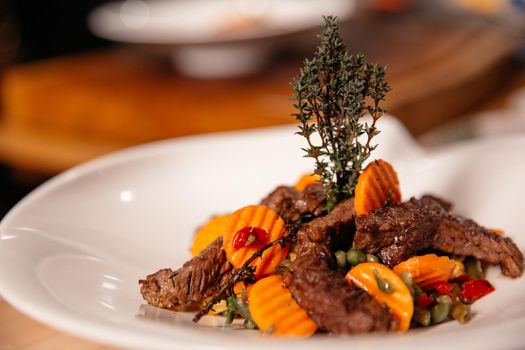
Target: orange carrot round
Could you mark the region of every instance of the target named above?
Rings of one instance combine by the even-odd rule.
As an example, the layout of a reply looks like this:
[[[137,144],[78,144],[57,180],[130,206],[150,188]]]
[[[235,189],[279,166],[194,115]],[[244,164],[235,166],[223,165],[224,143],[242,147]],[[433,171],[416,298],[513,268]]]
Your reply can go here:
[[[368,165],[358,178],[358,182],[355,189],[354,207],[357,215],[363,214],[367,215],[370,211],[378,209],[384,206],[387,201],[400,202],[401,197],[398,178],[396,173],[391,165],[387,162],[383,160],[375,160]]]
[[[205,224],[198,229],[195,235],[191,248],[191,252],[192,256],[196,256],[210,244],[218,238],[224,234],[226,227],[226,223],[229,215],[223,215],[219,216],[216,216],[211,219]]]
[[[224,235],[224,247],[228,261],[237,269],[243,265],[254,253],[265,245],[282,237],[286,234],[285,221],[273,210],[264,206],[255,206],[251,205],[240,209],[229,216]],[[255,259],[250,265],[256,267],[255,274],[257,278],[270,274],[276,269],[285,258],[288,252],[288,246],[282,247],[278,244],[262,252],[262,256]]]
[[[406,272],[410,273],[414,282],[422,288],[424,289],[440,282],[447,282],[451,277],[456,267],[456,265],[453,260],[445,256],[438,257],[436,254],[428,254],[421,256],[415,256],[404,261],[395,266],[393,270],[396,274],[401,275],[402,272]]]
[[[413,297],[409,289],[402,279],[386,266],[380,263],[366,262],[357,265],[348,272],[345,278],[349,283],[363,289],[381,303],[385,304],[391,310],[393,315],[400,321],[398,331],[403,332],[409,329],[410,324],[414,309]],[[384,289],[387,282],[390,289]]]
[[[319,183],[320,179],[320,176],[316,174],[305,174],[298,180],[294,186],[296,190],[302,192],[308,186],[314,184]]]
[[[315,333],[317,326],[315,322],[309,317],[306,311],[295,301],[279,275],[272,275],[256,282],[253,287],[250,294],[249,307],[250,314],[253,320],[262,332],[266,332],[271,330],[272,334],[291,336],[307,337]]]

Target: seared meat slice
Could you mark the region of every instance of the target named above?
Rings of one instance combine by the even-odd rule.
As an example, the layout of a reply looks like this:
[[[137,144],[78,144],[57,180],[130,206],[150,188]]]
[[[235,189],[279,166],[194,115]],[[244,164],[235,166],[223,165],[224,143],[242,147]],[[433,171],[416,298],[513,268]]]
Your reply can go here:
[[[337,205],[330,213],[325,216],[314,219],[300,228],[297,234],[297,241],[295,245],[292,249],[297,255],[320,254],[331,258],[331,252],[341,249],[346,250],[349,248],[355,230],[354,219],[354,212],[353,199],[348,199]]]
[[[418,200],[413,198],[404,203],[392,205],[373,212],[368,216],[360,216],[356,218],[356,232],[354,240],[357,248],[370,253],[377,253],[384,263],[391,267],[419,251],[424,249],[431,248],[454,254],[472,256],[484,261],[494,264],[500,264],[503,274],[512,277],[519,277],[523,272],[523,255],[512,240],[498,235],[489,231],[475,222],[449,212],[451,205],[447,202],[431,196],[425,196]]]
[[[452,216],[448,215],[442,219],[435,236],[432,246],[436,249],[446,252],[460,255],[473,256],[481,260],[494,264],[499,264],[504,275],[512,277],[518,277],[522,275],[523,271],[523,256],[521,252],[510,238],[501,236],[487,230],[471,220],[458,216]]]
[[[287,223],[296,222],[300,220],[302,216],[310,214],[315,217],[321,215],[324,209],[325,201],[325,194],[321,185],[316,184],[308,186],[303,192],[298,192],[295,188],[287,186],[279,186],[265,198],[261,202],[261,204],[271,208],[277,212]]]
[[[289,269],[285,272],[284,281],[298,304],[305,308],[312,319],[322,330],[335,334],[365,333],[376,331],[386,331],[394,329],[397,324],[387,308],[381,305],[371,296],[361,289],[348,285],[341,274],[331,268],[326,257],[319,255],[304,255],[299,257],[291,264]]]
[[[372,212],[369,216],[361,215],[356,218],[356,233],[354,239],[355,247],[368,253],[377,253],[380,258],[387,266],[392,267],[413,255],[418,251],[431,247],[441,216],[447,214],[439,202],[430,200],[428,196],[427,199],[417,200],[413,198],[406,202],[399,204],[384,207]]]
[[[198,310],[204,301],[226,284],[233,269],[231,265],[227,260],[226,255],[222,247],[223,243],[221,238],[216,240],[197,256],[187,262],[179,269],[175,271],[168,269],[163,269],[151,275],[147,276],[145,280],[140,280],[141,288],[141,293],[144,299],[150,304],[158,307],[180,311]]]

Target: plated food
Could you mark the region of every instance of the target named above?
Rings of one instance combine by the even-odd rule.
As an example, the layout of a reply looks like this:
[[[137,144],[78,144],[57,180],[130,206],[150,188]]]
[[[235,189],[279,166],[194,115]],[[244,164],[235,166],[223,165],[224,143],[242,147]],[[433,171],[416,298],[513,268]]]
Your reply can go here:
[[[381,104],[388,90],[384,67],[367,63],[362,55],[348,55],[338,35],[336,19],[328,16],[322,42],[313,60],[306,61],[299,77],[293,82],[300,134],[306,138],[306,156],[315,160],[314,175],[301,178],[295,186],[279,186],[258,204],[245,206],[228,215],[214,218],[197,232],[192,251],[195,256],[177,270],[162,269],[140,281],[142,297],[151,305],[180,312],[196,310],[195,321],[210,313],[223,315],[228,325],[236,318],[243,318],[245,327],[276,335],[309,336],[317,332],[344,334],[397,331],[403,333],[411,327],[426,326],[454,319],[465,324],[471,317],[470,304],[495,290],[483,275],[483,264],[500,265],[503,275],[516,278],[523,274],[523,255],[512,240],[499,231],[488,229],[455,213],[447,200],[428,195],[402,202],[402,190],[394,168],[386,160],[375,160],[366,164],[375,147],[372,140],[378,133],[376,123],[383,114]],[[368,121],[362,119],[367,113],[372,118]]]

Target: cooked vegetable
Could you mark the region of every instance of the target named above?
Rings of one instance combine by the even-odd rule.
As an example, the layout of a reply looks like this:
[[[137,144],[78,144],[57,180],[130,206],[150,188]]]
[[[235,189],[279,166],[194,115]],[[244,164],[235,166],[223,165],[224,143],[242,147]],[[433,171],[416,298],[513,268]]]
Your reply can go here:
[[[362,251],[355,249],[351,248],[347,253],[347,259],[348,263],[352,266],[354,266],[363,262],[366,260],[366,255]]]
[[[439,257],[433,253],[421,256],[415,256],[400,263],[393,268],[393,271],[399,275],[404,272],[408,272],[412,277],[414,283],[418,284],[421,288],[426,289],[437,283],[449,281],[456,266],[453,260],[445,256]]]
[[[478,279],[482,279],[486,276],[485,275],[480,262],[479,260],[473,257],[466,257],[463,263],[464,265],[465,270],[466,274],[473,278]]]
[[[347,253],[346,253],[343,251],[339,250],[334,253],[336,260],[336,262],[339,268],[343,268],[346,266],[347,260]]]
[[[464,324],[468,322],[470,318],[470,306],[466,305],[459,301],[454,301],[451,307],[449,314],[449,316],[456,320],[462,324]]]
[[[387,162],[383,160],[377,160],[370,163],[360,175],[356,186],[354,204],[356,215],[367,215],[370,211],[378,209],[382,207],[389,201],[398,203],[401,199],[401,197],[397,175],[392,166]]]
[[[490,293],[496,289],[485,279],[472,279],[463,283],[461,289],[461,295],[464,302],[468,303],[472,303],[478,299]]]
[[[192,244],[191,251],[192,256],[195,257],[210,244],[218,238],[224,234],[226,227],[226,223],[228,219],[229,215],[222,215],[220,216],[216,216],[212,218],[205,224],[198,229],[196,233]]]
[[[305,174],[300,178],[294,186],[296,190],[302,192],[307,186],[321,182],[320,181],[320,176],[316,174]]]
[[[378,258],[375,255],[371,254],[366,254],[365,259],[368,262],[379,262]]]
[[[414,309],[413,297],[408,287],[397,274],[384,265],[372,262],[365,262],[356,266],[349,271],[345,278],[349,283],[363,289],[382,303],[386,304],[390,309],[395,317],[400,321],[398,331],[405,332],[409,328]]]
[[[430,311],[429,311],[424,308],[423,308],[416,306],[414,310],[413,319],[415,322],[423,326],[427,326],[430,325],[431,321],[431,315]]]
[[[249,306],[250,315],[261,331],[266,332],[270,330],[273,334],[306,337],[311,335],[317,330],[317,325],[311,320],[306,311],[298,305],[287,288],[279,275],[272,275],[256,282],[251,291]]]
[[[465,274],[465,267],[463,263],[464,262],[458,261],[460,260],[453,259],[453,261],[455,265],[451,278],[455,278],[461,276]]]
[[[264,206],[255,206],[251,205],[240,209],[230,215],[226,225],[224,237],[224,247],[228,261],[237,269],[256,252],[265,245],[282,237],[286,234],[285,223],[274,210]],[[256,266],[255,275],[258,278],[272,273],[281,263],[285,258],[288,252],[288,246],[274,245],[263,252],[261,257],[257,257],[250,266]]]
[[[416,305],[421,308],[426,309],[434,302],[434,299],[432,297],[425,293],[422,293],[416,300]]]
[[[443,322],[448,316],[450,309],[452,301],[451,300],[448,296],[443,296],[447,299],[442,298],[430,311],[431,313],[432,322],[433,324],[437,324]]]

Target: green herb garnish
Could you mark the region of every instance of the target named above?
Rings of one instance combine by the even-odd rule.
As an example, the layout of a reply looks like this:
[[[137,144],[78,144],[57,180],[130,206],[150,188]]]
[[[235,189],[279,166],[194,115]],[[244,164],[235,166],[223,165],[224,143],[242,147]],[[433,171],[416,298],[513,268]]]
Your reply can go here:
[[[339,29],[336,17],[329,16],[325,18],[325,25],[321,43],[312,59],[305,61],[299,77],[293,81],[295,107],[298,111],[294,115],[300,123],[298,134],[306,138],[309,147],[302,149],[306,152],[305,156],[315,159],[315,173],[319,175],[327,196],[326,210],[330,211],[341,200],[353,196],[358,177],[365,162],[377,145],[372,145],[371,141],[379,132],[375,124],[385,111],[380,105],[390,88],[385,79],[385,71],[386,67],[368,63],[362,54],[349,55],[338,33]],[[368,124],[360,119],[369,113],[373,119]],[[321,138],[318,144],[314,139],[315,133]]]

